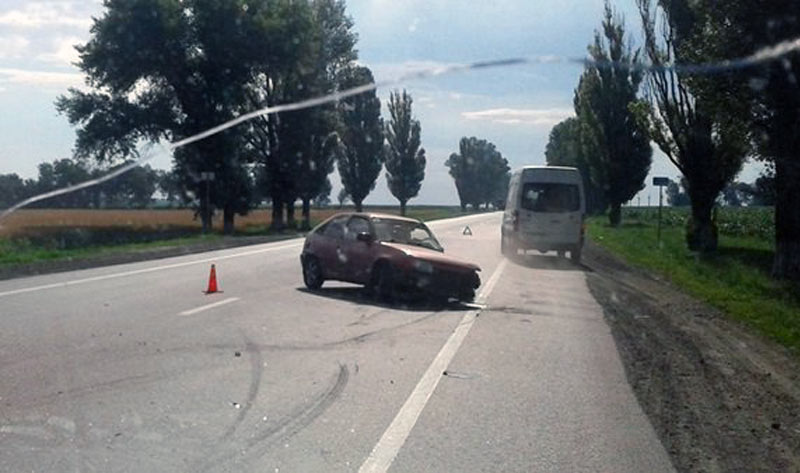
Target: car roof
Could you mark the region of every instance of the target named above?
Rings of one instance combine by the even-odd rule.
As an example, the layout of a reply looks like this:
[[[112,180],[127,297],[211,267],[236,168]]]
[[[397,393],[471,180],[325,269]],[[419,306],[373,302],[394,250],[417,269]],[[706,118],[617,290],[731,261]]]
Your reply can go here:
[[[330,218],[334,218],[344,216],[357,216],[366,218],[370,219],[374,218],[398,220],[411,222],[415,223],[419,223],[419,220],[408,217],[401,216],[392,214],[371,212],[343,212],[335,215]]]

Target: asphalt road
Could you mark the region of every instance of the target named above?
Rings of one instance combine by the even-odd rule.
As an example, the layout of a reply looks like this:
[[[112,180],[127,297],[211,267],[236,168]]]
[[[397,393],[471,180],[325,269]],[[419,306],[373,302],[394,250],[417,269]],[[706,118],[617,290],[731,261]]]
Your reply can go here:
[[[327,282],[317,294],[303,289],[298,256],[301,239],[176,258],[0,282],[0,471],[127,472],[483,471],[646,472],[673,471],[670,461],[631,391],[601,309],[587,289],[584,269],[548,254],[510,262],[499,255],[499,213],[434,222],[431,226],[448,252],[480,264],[483,284],[476,305],[438,308],[419,303],[400,308],[374,303],[355,286]],[[221,293],[204,295],[210,264],[215,262]],[[473,236],[461,234],[467,224]]]

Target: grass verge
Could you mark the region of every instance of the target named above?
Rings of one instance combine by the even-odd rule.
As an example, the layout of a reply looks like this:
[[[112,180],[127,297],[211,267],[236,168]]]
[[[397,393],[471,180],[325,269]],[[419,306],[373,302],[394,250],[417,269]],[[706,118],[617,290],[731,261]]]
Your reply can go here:
[[[746,237],[721,234],[719,251],[715,255],[703,256],[690,252],[686,247],[683,226],[667,226],[662,229],[662,242],[658,244],[656,226],[653,222],[628,218],[619,229],[608,226],[606,217],[589,219],[588,234],[593,241],[621,257],[629,264],[657,273],[694,296],[720,309],[735,319],[754,327],[763,334],[789,348],[796,354],[800,354],[800,288],[797,284],[772,280],[770,270],[774,250],[773,241],[757,237]]]

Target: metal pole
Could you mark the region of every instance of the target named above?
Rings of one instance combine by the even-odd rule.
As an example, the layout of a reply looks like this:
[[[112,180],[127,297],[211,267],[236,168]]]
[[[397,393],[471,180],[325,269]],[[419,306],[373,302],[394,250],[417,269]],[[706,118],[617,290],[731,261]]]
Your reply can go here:
[[[210,179],[207,174],[205,179],[206,185],[206,192],[205,198],[206,202],[205,209],[206,218],[204,228],[204,232],[209,232],[211,225],[211,220],[210,197]]]
[[[661,231],[662,209],[662,192],[663,186],[659,186],[659,200],[658,223],[658,241],[659,249],[661,246]]]

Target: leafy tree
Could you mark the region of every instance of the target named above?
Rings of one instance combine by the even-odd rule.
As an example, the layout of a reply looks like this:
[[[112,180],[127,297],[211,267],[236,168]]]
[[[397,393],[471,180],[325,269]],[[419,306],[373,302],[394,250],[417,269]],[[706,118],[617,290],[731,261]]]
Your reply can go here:
[[[732,182],[723,189],[722,193],[723,201],[727,206],[736,207],[740,207],[744,205],[749,205],[751,201],[753,193],[753,189],[749,184],[742,182]]]
[[[335,133],[337,122],[335,107],[328,104],[312,108],[281,113],[254,120],[249,127],[248,144],[260,166],[260,180],[266,188],[261,192],[270,195],[273,211],[272,224],[276,229],[283,226],[283,210],[285,205],[287,215],[287,225],[294,226],[294,203],[299,197],[303,203],[303,227],[309,227],[311,202],[324,186],[328,176],[333,170],[335,158]],[[353,22],[347,14],[343,0],[312,0],[306,3],[306,22],[297,22],[293,35],[298,60],[273,70],[257,70],[247,93],[251,109],[302,100],[331,93],[337,89],[340,71],[357,59],[355,47],[357,36],[352,30]]]
[[[587,64],[575,94],[574,105],[581,128],[580,134],[583,152],[586,157],[592,182],[603,190],[610,206],[609,222],[616,227],[621,222],[621,206],[642,189],[652,161],[652,150],[647,130],[638,118],[635,108],[640,103],[636,96],[643,78],[639,68],[633,67],[639,64],[639,50],[634,51],[629,41],[625,39],[624,19],[613,12],[611,6],[606,2],[602,30],[595,33],[594,43],[588,47],[589,55],[599,64]]]
[[[339,208],[342,208],[349,199],[349,196],[345,188],[341,188],[337,196],[337,200],[339,205]]]
[[[387,140],[385,165],[388,186],[391,192],[400,202],[401,215],[405,215],[407,202],[418,194],[424,177],[426,164],[425,151],[421,146],[421,127],[419,121],[413,118],[412,111],[412,98],[404,89],[402,93],[396,91],[391,93],[388,105],[390,116],[390,120],[386,127],[385,135]]]
[[[749,123],[752,134],[755,138],[758,153],[772,165],[775,180],[771,182],[768,177],[755,181],[762,202],[770,202],[774,196],[775,214],[775,254],[772,270],[774,277],[800,280],[800,96],[798,84],[800,76],[800,55],[794,52],[771,62],[748,69],[740,84],[749,94],[752,111]],[[786,41],[795,41],[800,34],[800,3],[792,0],[772,0],[768,2],[724,2],[712,11],[726,28],[720,30],[732,33],[717,38],[716,44],[730,56],[745,56]],[[774,194],[769,188],[774,185]]]
[[[748,113],[745,97],[733,78],[725,76],[692,76],[663,66],[673,63],[700,63],[727,58],[725,52],[714,49],[717,34],[721,34],[719,24],[712,19],[716,5],[686,0],[659,1],[660,9],[652,11],[651,0],[636,0],[643,22],[647,55],[654,66],[648,77],[648,85],[654,106],[648,115],[652,139],[686,178],[685,188],[691,200],[691,217],[687,231],[687,242],[690,249],[705,252],[717,249],[717,232],[712,219],[712,211],[718,195],[740,170],[749,148],[749,141],[744,120]]]
[[[683,187],[685,183],[685,178],[681,180],[680,185],[677,183],[671,180],[667,186],[666,192],[667,196],[667,201],[670,206],[677,207],[682,207],[690,205],[690,200],[685,191],[685,187]]]
[[[316,208],[329,206],[331,201],[330,196],[332,189],[332,185],[329,179],[326,179],[325,184],[320,191],[318,195],[314,197],[313,204]]]
[[[581,129],[580,123],[577,117],[570,117],[555,125],[551,130],[545,152],[546,161],[549,166],[566,166],[575,167],[580,170],[586,195],[587,213],[592,214],[599,214],[604,213],[608,205],[605,196],[605,192],[592,182],[589,163],[583,152],[580,135]]]
[[[374,188],[384,162],[384,125],[380,113],[381,103],[374,90],[341,101],[339,105],[339,115],[341,119],[340,142],[337,158],[338,171],[346,194],[353,202],[358,212],[362,211],[362,202]],[[341,88],[346,89],[374,82],[372,74],[368,67],[354,66],[344,70],[341,75]]]
[[[28,189],[24,180],[14,173],[10,174],[4,174],[0,175],[0,208],[8,208],[14,205],[28,197]]]
[[[772,206],[776,205],[777,195],[775,183],[775,177],[769,174],[764,174],[756,179],[751,187],[751,204],[761,206]]]
[[[156,177],[157,189],[168,203],[172,206],[180,203],[185,200],[183,189],[180,183],[180,179],[174,172],[160,170],[156,172]]]
[[[452,153],[445,164],[449,169],[449,173],[454,179],[462,209],[464,212],[468,204],[477,209],[481,204],[498,206],[498,202],[505,200],[510,176],[508,162],[496,148],[494,144],[486,140],[473,137],[463,137],[459,144],[459,153]]]
[[[267,69],[292,61],[298,48],[292,42],[294,29],[302,18],[303,5],[286,0],[106,0],[104,14],[93,23],[91,41],[77,48],[81,57],[79,64],[93,90],[87,93],[74,89],[57,101],[58,108],[78,128],[76,150],[77,156],[91,156],[102,162],[114,162],[136,155],[136,145],[141,141],[178,140],[208,129],[233,117],[242,108],[244,87],[254,68]],[[244,169],[245,157],[240,152],[240,130],[232,129],[176,150],[174,171],[181,177],[182,185],[200,208],[205,231],[211,228],[211,210],[202,198],[205,183],[198,177],[202,172],[215,172],[216,178],[211,189],[211,206],[223,208],[225,231],[232,232],[234,215],[249,209],[249,173]]]

